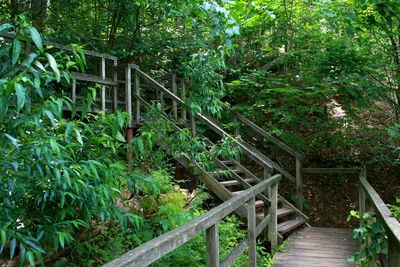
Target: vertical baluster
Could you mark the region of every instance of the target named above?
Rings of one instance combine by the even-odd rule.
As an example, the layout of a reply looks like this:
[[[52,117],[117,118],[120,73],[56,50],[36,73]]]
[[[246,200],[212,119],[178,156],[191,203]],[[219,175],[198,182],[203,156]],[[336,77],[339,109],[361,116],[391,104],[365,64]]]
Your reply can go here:
[[[248,243],[249,267],[254,267],[257,265],[257,261],[256,240],[256,215],[255,202],[255,198],[254,196],[249,200],[248,205],[248,214],[247,218],[248,222]]]
[[[267,180],[267,179],[271,178],[272,174],[271,173],[268,169],[264,167],[263,176],[263,180]],[[265,203],[264,201],[264,217],[268,216],[269,212],[268,203]],[[265,196],[271,196],[271,187],[267,187],[269,188],[267,189],[263,192]],[[268,237],[268,231],[267,227],[266,227],[263,232],[263,234],[267,239]]]
[[[206,259],[207,267],[218,267],[219,265],[219,240],[218,225],[218,221],[217,223],[213,225],[209,228],[206,231]]]
[[[177,95],[177,88],[176,77],[176,73],[173,73],[172,78],[172,92],[176,97]],[[175,119],[179,118],[178,117],[178,109],[176,100],[173,100],[173,114]]]
[[[186,86],[184,78],[181,78],[181,87],[182,91],[181,94],[181,98],[184,103],[183,105],[182,103],[182,118],[186,123],[187,117],[187,113],[185,105],[186,103],[186,98],[187,94],[186,90]]]
[[[161,112],[164,113],[165,111],[165,105],[164,94],[161,90],[160,92],[160,102]]]
[[[73,103],[76,103],[76,79],[72,79],[72,85],[71,98]]]
[[[101,88],[101,110],[104,111],[106,110],[106,90],[105,85],[102,85]],[[103,80],[105,80],[106,76],[106,65],[105,58],[101,58],[100,75]]]
[[[136,104],[135,119],[136,125],[139,125],[140,121],[141,111],[140,112],[141,106],[141,104],[138,98],[136,98]],[[136,69],[134,75],[136,76],[134,77],[135,81],[135,92],[138,97],[140,97],[140,78]],[[138,68],[137,66],[136,68]]]
[[[196,128],[195,115],[191,114],[190,116],[191,132],[193,137],[197,136],[196,135]]]
[[[132,100],[131,81],[131,65],[128,64],[125,71],[125,97],[126,111],[130,117],[132,118]],[[132,127],[133,125],[133,120],[131,119],[131,121],[129,125],[129,127]]]
[[[393,235],[391,232],[389,233],[388,234],[388,266],[391,267],[395,267],[400,266],[400,245],[397,240]]]
[[[126,142],[128,145],[127,164],[128,162],[129,169],[131,168],[130,165],[133,159],[133,154],[131,150],[131,146],[130,145],[133,138],[133,131],[132,106],[131,75],[131,66],[129,63],[126,67],[125,74],[125,97],[126,111],[128,114],[130,118],[130,122],[126,133]]]
[[[272,250],[273,249],[277,248],[278,244],[277,227],[277,214],[278,194],[278,182],[273,183],[271,186],[269,198],[271,203],[270,211],[271,219],[268,225],[268,230],[269,240],[271,243]]]
[[[113,62],[113,80],[116,84],[113,87],[113,113],[116,113],[118,109],[118,72],[117,70],[118,62],[119,61],[115,60]]]
[[[297,208],[301,211],[303,211],[303,188],[302,173],[301,171],[302,167],[302,163],[297,157],[296,160],[296,204]]]
[[[240,135],[239,128],[239,123],[237,118],[235,116],[234,118],[234,136],[236,137]]]

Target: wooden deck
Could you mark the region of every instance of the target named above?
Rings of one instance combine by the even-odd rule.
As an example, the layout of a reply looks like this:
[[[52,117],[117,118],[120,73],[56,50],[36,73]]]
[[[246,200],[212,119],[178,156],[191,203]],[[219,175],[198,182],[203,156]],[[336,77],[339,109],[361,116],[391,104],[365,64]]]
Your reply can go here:
[[[272,266],[281,267],[298,267],[302,266],[317,267],[332,267],[357,266],[347,261],[348,257],[355,254],[355,252],[359,250],[359,243],[351,237],[351,229],[331,228],[311,227],[300,231],[289,238],[288,245],[284,248],[282,252],[277,252],[274,257],[276,263]]]

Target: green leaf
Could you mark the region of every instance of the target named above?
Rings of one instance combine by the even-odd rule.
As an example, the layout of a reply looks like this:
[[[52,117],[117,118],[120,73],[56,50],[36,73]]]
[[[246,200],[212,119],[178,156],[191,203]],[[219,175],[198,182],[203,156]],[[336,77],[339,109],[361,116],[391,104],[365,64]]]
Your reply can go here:
[[[43,52],[43,48],[42,39],[39,33],[33,26],[29,27],[29,32],[30,30],[31,37],[33,41],[39,50]]]
[[[74,131],[76,135],[78,143],[79,142],[82,146],[83,144],[83,142],[82,137],[78,129],[75,128]]]
[[[61,76],[60,73],[59,69],[58,69],[56,61],[52,55],[48,53],[46,53],[46,56],[50,65],[50,66],[56,75],[57,79],[57,81],[59,81]]]
[[[60,232],[58,233],[59,241],[59,242],[62,248],[64,248],[64,244],[65,240],[64,233]]]
[[[8,23],[3,23],[5,24],[1,24],[0,27],[0,33],[7,30],[14,28],[14,26]]]
[[[44,254],[47,253],[39,246],[33,242],[29,240],[25,241],[25,244],[29,245],[32,249],[33,248],[36,252]]]
[[[15,238],[13,238],[10,242],[10,259],[12,259],[14,257],[16,246],[17,243]]]
[[[26,100],[26,88],[24,88],[21,84],[17,83],[15,83],[15,88],[17,99],[17,108],[18,112],[24,107]]]
[[[35,262],[33,253],[32,251],[28,251],[26,254],[26,258],[27,257],[29,262],[32,267],[33,267],[35,266]]]
[[[118,131],[116,135],[116,139],[121,142],[125,142],[126,141],[123,135]]]
[[[18,140],[10,135],[6,133],[3,134],[11,141],[11,143],[17,148],[19,148]]]
[[[16,62],[17,62],[19,57],[21,53],[22,48],[21,47],[21,43],[18,39],[14,39],[13,43],[12,54],[12,66],[15,66]]]
[[[67,140],[72,132],[74,128],[74,123],[70,121],[71,122],[68,122],[65,132],[65,137],[63,137]]]
[[[1,252],[4,248],[6,244],[6,233],[4,229],[0,229],[0,235],[1,241],[0,254]]]
[[[55,125],[55,118],[53,112],[52,112],[49,110],[44,110],[44,112],[49,119],[52,125]]]

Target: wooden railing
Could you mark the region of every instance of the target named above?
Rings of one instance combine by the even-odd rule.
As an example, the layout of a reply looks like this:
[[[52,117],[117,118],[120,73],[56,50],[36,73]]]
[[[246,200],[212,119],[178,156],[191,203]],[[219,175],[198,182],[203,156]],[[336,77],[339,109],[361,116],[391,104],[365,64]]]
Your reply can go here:
[[[105,265],[107,267],[134,266],[143,267],[151,264],[184,244],[205,231],[206,233],[206,262],[208,267],[225,266],[232,266],[237,258],[248,248],[249,266],[256,266],[257,262],[256,241],[258,235],[263,232],[264,228],[268,227],[268,238],[274,249],[277,245],[277,216],[278,184],[282,175],[276,175],[246,190],[239,195],[232,198],[203,215],[192,221],[160,236],[127,253]],[[247,238],[241,241],[231,252],[226,258],[221,261],[219,253],[219,236],[218,223],[224,218],[239,208],[244,206],[248,209],[247,223]],[[271,206],[266,217],[257,225],[256,218],[255,198],[258,193],[269,191],[270,193]]]
[[[135,65],[128,65],[126,74],[127,72],[126,80],[131,81],[132,70],[135,77],[135,87],[133,92],[129,81],[126,84],[127,99],[130,99],[128,95],[131,94],[136,100],[135,120],[137,121],[141,115],[141,102],[146,101],[142,96],[140,91],[141,83],[141,79],[152,85],[154,90],[158,91],[160,99],[156,99],[161,102],[161,112],[165,112],[163,103],[167,98],[173,101],[173,117],[178,120],[176,111],[179,105],[183,111],[185,108],[185,103],[183,100],[167,89],[161,84],[139,69],[139,67]],[[195,121],[199,120],[211,130],[221,136],[231,136],[228,133],[212,120],[203,114],[197,112],[193,114],[189,114],[190,118],[189,126],[193,135],[197,134]],[[243,153],[251,160],[260,165],[270,173],[274,172],[270,162],[268,159],[255,149],[248,146],[242,142],[235,140],[234,141],[240,148]],[[132,114],[132,109],[131,111],[127,105],[129,115]]]
[[[388,239],[388,251],[387,258],[382,262],[387,262],[387,266],[392,267],[396,267],[400,266],[400,224],[398,220],[394,217],[387,206],[383,201],[378,194],[368,182],[366,176],[366,170],[362,169],[359,174],[360,188],[359,202],[360,206],[360,218],[362,218],[362,215],[367,212],[371,212],[375,214],[376,219],[379,224],[383,226],[386,232]]]
[[[87,50],[82,50],[86,60],[91,67],[95,66],[94,70],[84,69],[85,73],[71,71],[72,78],[71,99],[74,103],[79,99],[77,89],[77,83],[78,81],[96,84],[100,84],[99,103],[100,103],[99,110],[105,111],[108,109],[115,113],[118,108],[118,77],[117,72],[118,58],[114,56]],[[47,41],[43,41],[43,46],[48,49],[61,51],[74,51],[73,48],[56,43]],[[31,51],[32,42],[28,36],[20,39],[25,45],[25,51],[28,55]],[[106,98],[107,88],[111,88],[109,92],[112,97],[112,106],[108,107]],[[12,39],[16,38],[16,35],[12,33],[1,33],[0,36],[6,39]]]
[[[228,112],[233,115],[234,119],[236,123],[235,131],[235,135],[239,135],[239,126],[240,124],[244,125],[247,129],[252,129],[256,133],[267,140],[272,143],[295,159],[295,167],[296,171],[294,176],[287,171],[281,166],[272,160],[268,159],[269,162],[272,167],[296,185],[296,207],[301,211],[303,211],[303,191],[302,168],[302,161],[304,157],[299,153],[288,146],[276,138],[253,122],[242,115],[230,109],[229,108]]]
[[[367,180],[366,169],[364,168],[305,168],[302,173],[319,174],[332,174],[336,173],[341,174],[358,174],[360,187],[359,196],[359,202],[360,220],[366,212],[370,212],[374,214],[378,223],[384,228],[388,238],[388,251],[387,258],[384,254],[381,263],[383,266],[396,267],[400,266],[400,223],[392,214],[388,207],[369,183]],[[377,266],[377,262],[381,260],[377,254],[372,263],[368,266]]]

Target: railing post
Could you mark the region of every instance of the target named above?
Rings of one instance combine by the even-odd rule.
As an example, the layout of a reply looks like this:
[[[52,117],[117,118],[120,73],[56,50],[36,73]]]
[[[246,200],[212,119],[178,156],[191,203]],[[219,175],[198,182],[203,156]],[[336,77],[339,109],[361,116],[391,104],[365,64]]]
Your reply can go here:
[[[106,92],[105,85],[102,85],[101,88],[101,110],[105,112],[106,108]],[[103,80],[106,78],[106,65],[105,58],[102,57],[101,60],[100,71],[100,75]]]
[[[140,113],[141,105],[140,100],[136,97],[136,106],[135,117],[135,121],[136,125],[139,125],[140,121],[141,111]],[[135,84],[135,90],[136,96],[141,97],[140,96],[140,79],[137,71],[135,70],[134,74]]]
[[[303,189],[302,170],[301,172],[302,166],[302,161],[301,163],[300,159],[296,158],[296,204],[297,208],[301,211],[303,211]]]
[[[181,78],[181,87],[182,91],[181,94],[181,98],[184,103],[186,103],[186,97],[187,93],[186,90],[186,86],[184,78]],[[185,104],[182,104],[182,118],[185,122],[187,119],[187,114],[185,106]]]
[[[76,103],[76,79],[72,79],[72,86],[71,99],[73,103]]]
[[[236,137],[240,135],[239,129],[239,125],[238,120],[235,116],[234,118],[234,137]]]
[[[117,70],[118,62],[119,61],[115,60],[113,62],[113,81],[116,83],[113,88],[113,113],[116,113],[118,109],[118,74]]]
[[[217,223],[213,225],[209,228],[206,231],[206,259],[207,267],[219,267],[219,240],[218,225],[218,221]]]
[[[132,104],[131,77],[131,66],[128,64],[125,71],[125,99],[126,111],[131,118],[131,123],[130,121],[129,127],[131,127],[133,126],[132,113]]]
[[[278,195],[278,182],[276,182],[271,185],[271,188],[269,197],[271,204],[270,209],[270,213],[271,219],[269,224],[268,225],[268,230],[269,240],[271,243],[272,250],[273,249],[277,248],[278,244],[277,225],[277,215]]]
[[[392,233],[388,233],[388,266],[391,267],[395,267],[400,266],[400,244],[399,244],[397,239],[394,237]]]
[[[177,95],[177,88],[176,77],[176,73],[173,73],[172,78],[172,92],[176,97]],[[178,109],[176,100],[173,99],[172,102],[173,100],[173,114],[175,119],[179,118],[178,117]]]
[[[249,267],[256,267],[257,263],[256,238],[256,213],[255,202],[255,198],[254,196],[249,200],[248,205],[248,217],[247,215],[248,223],[248,245]]]
[[[190,120],[191,128],[192,137],[195,137],[196,135],[196,125],[195,118],[195,114],[191,114],[190,116]]]
[[[128,145],[128,150],[132,147],[130,146],[133,136],[133,131],[132,106],[131,75],[131,65],[128,64],[126,67],[125,74],[125,97],[126,111],[128,114],[130,118],[130,122],[126,133],[126,142]],[[129,150],[127,156],[127,161],[129,167],[133,159],[133,153]]]

